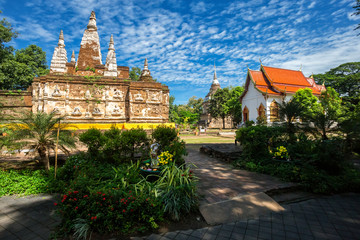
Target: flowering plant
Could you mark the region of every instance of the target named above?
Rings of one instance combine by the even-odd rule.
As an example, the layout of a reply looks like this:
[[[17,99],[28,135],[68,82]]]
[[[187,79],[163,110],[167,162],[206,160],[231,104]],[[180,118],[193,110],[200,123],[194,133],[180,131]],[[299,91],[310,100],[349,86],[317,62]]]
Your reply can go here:
[[[162,152],[158,157],[158,161],[159,165],[167,165],[170,161],[171,163],[173,159],[173,155],[168,152],[170,151],[164,151],[166,152]]]
[[[277,147],[275,152],[273,154],[274,157],[277,158],[284,159],[288,160],[289,159],[289,155],[287,150],[286,147],[282,146],[278,146],[280,147]]]

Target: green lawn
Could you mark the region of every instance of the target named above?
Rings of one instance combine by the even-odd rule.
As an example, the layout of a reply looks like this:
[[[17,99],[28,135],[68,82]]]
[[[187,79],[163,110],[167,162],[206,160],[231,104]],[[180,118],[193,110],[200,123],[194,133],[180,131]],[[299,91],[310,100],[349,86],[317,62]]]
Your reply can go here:
[[[210,136],[181,136],[180,134],[181,139],[185,141],[185,143],[189,144],[193,144],[210,143],[234,143],[235,139],[235,138],[224,137]]]

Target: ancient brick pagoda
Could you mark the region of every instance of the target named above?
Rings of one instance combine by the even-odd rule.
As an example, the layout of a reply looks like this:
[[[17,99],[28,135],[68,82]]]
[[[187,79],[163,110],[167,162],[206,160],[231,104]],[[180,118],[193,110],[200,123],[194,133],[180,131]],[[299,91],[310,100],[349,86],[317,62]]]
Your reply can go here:
[[[92,11],[89,22],[82,38],[78,59],[76,62],[74,51],[72,52],[71,61],[67,62],[67,53],[65,47],[63,32],[61,30],[58,45],[54,51],[50,68],[50,74],[46,76],[35,78],[32,85],[32,112],[43,111],[48,113],[53,112],[60,115],[66,115],[68,121],[75,123],[164,123],[168,122],[169,103],[169,91],[168,87],[153,80],[149,71],[147,59],[145,59],[144,68],[138,82],[129,81],[129,68],[117,65],[113,36],[111,35],[108,51],[105,64],[102,64],[102,57],[96,23],[95,13]]]

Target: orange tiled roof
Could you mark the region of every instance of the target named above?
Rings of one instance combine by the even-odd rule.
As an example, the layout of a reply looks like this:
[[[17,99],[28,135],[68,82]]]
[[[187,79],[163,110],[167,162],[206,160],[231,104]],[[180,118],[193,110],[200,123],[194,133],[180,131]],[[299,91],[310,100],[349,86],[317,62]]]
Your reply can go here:
[[[295,93],[298,89],[308,88],[312,89],[314,95],[320,95],[322,90],[324,89],[324,86],[318,85],[315,83],[313,78],[306,78],[301,71],[292,70],[270,67],[265,66],[261,66],[260,71],[249,70],[249,74],[250,78],[254,81],[256,87],[260,92],[273,95],[279,95],[287,93]],[[244,95],[246,91],[242,94]]]

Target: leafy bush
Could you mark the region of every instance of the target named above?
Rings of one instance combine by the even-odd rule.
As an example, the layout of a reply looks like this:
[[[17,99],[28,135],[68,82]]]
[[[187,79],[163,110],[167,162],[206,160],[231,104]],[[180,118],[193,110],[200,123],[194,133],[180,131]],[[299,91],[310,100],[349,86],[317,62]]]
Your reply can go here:
[[[181,215],[185,213],[189,213],[198,203],[198,197],[196,191],[196,184],[195,186],[196,179],[193,175],[189,167],[186,168],[182,166],[178,167],[174,164],[169,164],[171,165],[167,165],[161,173],[160,179],[156,182],[162,190],[162,201],[164,204],[164,211],[170,215],[173,220],[179,220]]]
[[[278,145],[281,139],[283,127],[270,127],[258,125],[259,126],[252,126],[238,129],[236,133],[236,139],[240,142],[243,147],[243,157],[246,159],[257,159],[255,160],[271,159],[271,156],[269,150],[270,147]]]
[[[82,225],[87,225],[89,230],[101,233],[110,232],[121,232],[126,233],[158,227],[156,222],[162,220],[162,204],[155,196],[139,194],[130,191],[126,193],[120,190],[111,190],[104,192],[101,191],[88,193],[80,191],[70,191],[62,196],[62,200],[57,203],[59,213],[62,217],[62,228],[63,232],[68,234],[77,228],[76,224],[81,219]]]
[[[121,148],[122,148],[122,152],[126,158],[131,160],[135,158],[135,154],[140,154],[141,158],[143,159],[147,157],[149,152],[149,140],[146,133],[143,129],[130,129],[132,130],[124,131],[120,136],[120,141],[122,145]]]
[[[159,143],[160,147],[158,150],[158,155],[162,152],[167,151],[173,155],[174,161],[179,167],[185,163],[183,155],[184,156],[187,154],[184,141],[180,140],[175,129],[173,128],[168,127],[164,126],[159,126],[153,131],[152,136],[155,142]]]
[[[164,126],[158,126],[154,131],[152,134],[152,136],[155,141],[156,142],[160,144],[160,148],[164,148],[164,147],[169,145],[172,142],[178,140],[177,133],[176,129]]]
[[[99,154],[99,152],[104,145],[106,141],[106,139],[102,133],[99,129],[91,128],[85,132],[81,134],[80,133],[79,140],[82,142],[87,145],[89,154],[94,157],[98,156]]]

